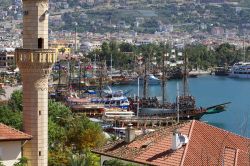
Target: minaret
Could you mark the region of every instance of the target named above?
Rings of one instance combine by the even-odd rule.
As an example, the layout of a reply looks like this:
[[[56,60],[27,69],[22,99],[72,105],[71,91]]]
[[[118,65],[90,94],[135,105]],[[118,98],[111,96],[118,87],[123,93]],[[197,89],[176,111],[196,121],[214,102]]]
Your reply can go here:
[[[48,18],[49,14],[48,9],[48,0],[23,0],[23,48],[17,48],[15,57],[17,66],[19,67],[22,76],[23,86],[23,128],[25,132],[33,136],[33,139],[25,144],[23,150],[23,155],[28,158],[29,166],[48,166],[48,78],[53,64],[56,60],[56,55],[54,50],[48,48]]]

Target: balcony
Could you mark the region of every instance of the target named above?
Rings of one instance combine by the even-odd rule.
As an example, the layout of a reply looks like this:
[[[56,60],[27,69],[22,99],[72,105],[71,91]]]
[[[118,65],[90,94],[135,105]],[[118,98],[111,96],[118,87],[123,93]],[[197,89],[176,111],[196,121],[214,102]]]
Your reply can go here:
[[[49,65],[55,63],[57,60],[56,51],[53,49],[27,49],[17,48],[15,51],[15,60],[17,65],[22,64],[47,64]]]

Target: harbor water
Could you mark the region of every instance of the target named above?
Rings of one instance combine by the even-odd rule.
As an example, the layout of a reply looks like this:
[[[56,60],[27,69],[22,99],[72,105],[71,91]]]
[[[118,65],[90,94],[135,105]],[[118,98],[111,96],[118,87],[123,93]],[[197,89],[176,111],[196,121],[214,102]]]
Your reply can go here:
[[[226,77],[222,77],[206,75],[207,76],[200,76],[197,78],[189,78],[188,81],[189,92],[196,98],[197,106],[200,107],[207,107],[227,102],[233,102],[226,106],[226,111],[218,114],[204,115],[201,120],[210,124],[243,136],[250,137],[250,79],[238,79]],[[167,94],[168,101],[174,101],[177,95],[177,84],[179,84],[180,94],[182,93],[182,80],[171,80],[167,82],[166,94]],[[117,85],[112,87],[112,89],[117,90],[130,90],[128,96],[132,96],[137,95],[137,84],[132,85]],[[162,89],[160,85],[149,85],[148,90],[149,97],[160,97],[162,94]],[[141,85],[140,90],[140,96],[142,96],[143,88]]]

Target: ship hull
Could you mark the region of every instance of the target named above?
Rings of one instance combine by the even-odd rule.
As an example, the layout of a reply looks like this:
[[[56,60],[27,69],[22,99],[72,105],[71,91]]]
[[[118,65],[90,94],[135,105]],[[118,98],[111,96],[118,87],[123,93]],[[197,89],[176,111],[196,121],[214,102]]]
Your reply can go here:
[[[168,117],[172,117],[176,118],[177,117],[177,113],[176,109],[172,109],[156,108],[141,108],[139,114],[139,116],[153,116]],[[190,114],[188,113],[180,112],[179,116],[180,120],[187,120],[194,119],[198,120],[205,114],[205,110],[204,112],[190,113]]]

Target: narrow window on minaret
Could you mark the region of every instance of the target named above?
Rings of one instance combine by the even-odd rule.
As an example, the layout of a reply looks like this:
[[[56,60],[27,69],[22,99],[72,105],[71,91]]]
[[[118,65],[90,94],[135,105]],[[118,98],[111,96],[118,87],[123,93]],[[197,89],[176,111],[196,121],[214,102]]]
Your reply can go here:
[[[39,151],[39,156],[41,156],[41,151]]]
[[[41,111],[39,111],[39,115],[41,115]]]
[[[38,48],[40,49],[44,48],[44,39],[42,38],[38,38]]]

